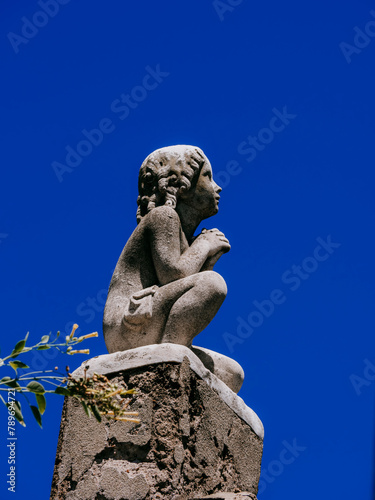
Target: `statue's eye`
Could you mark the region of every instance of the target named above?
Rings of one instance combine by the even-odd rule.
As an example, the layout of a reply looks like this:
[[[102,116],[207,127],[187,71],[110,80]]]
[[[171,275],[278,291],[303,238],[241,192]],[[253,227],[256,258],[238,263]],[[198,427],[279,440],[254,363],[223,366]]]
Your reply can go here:
[[[212,179],[212,175],[210,171],[207,171],[203,173],[203,176],[205,176],[209,178],[210,180]]]

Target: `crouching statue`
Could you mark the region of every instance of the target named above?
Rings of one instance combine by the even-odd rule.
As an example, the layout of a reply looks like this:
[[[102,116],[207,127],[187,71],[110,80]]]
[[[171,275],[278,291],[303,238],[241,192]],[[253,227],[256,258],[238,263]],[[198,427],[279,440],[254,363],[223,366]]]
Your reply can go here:
[[[171,343],[183,345],[193,350],[207,368],[227,384],[233,391],[238,392],[243,382],[243,371],[239,364],[227,357],[204,348],[192,346],[192,341],[213,319],[226,297],[227,289],[225,281],[213,268],[219,258],[230,250],[229,241],[219,229],[204,229],[195,237],[195,231],[201,222],[217,213],[221,189],[214,181],[210,162],[199,147],[179,145],[156,150],[147,157],[140,168],[137,219],[137,226],[122,251],[112,277],[104,313],[103,328],[106,343],[109,353],[131,349],[152,344]]]

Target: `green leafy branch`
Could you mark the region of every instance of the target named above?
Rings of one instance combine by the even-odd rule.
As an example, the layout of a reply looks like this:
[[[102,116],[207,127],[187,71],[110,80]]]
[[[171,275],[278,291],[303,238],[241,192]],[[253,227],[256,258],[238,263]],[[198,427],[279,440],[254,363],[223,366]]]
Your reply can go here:
[[[132,399],[124,399],[124,397],[131,394],[135,394],[135,389],[126,390],[126,388],[116,383],[112,383],[108,378],[95,372],[92,377],[86,377],[86,372],[88,367],[85,367],[83,378],[75,379],[68,373],[67,386],[67,390],[70,396],[77,398],[81,403],[88,417],[92,413],[97,420],[101,423],[102,415],[110,419],[134,422],[139,424],[139,419],[129,417],[138,416],[138,412],[129,412],[125,411]]]
[[[71,355],[78,354],[89,354],[89,349],[73,350],[73,346],[89,338],[98,336],[97,332],[92,333],[78,337],[73,336],[79,325],[74,324],[70,335],[65,337],[65,342],[57,343],[61,332],[57,332],[55,339],[50,342],[50,335],[43,336],[39,342],[32,346],[26,346],[28,335],[16,344],[10,355],[0,359],[0,367],[11,367],[15,373],[14,377],[5,376],[0,381],[0,398],[7,408],[9,413],[22,425],[26,426],[23,415],[20,401],[15,398],[15,393],[23,394],[38,424],[42,428],[42,417],[46,408],[46,401],[45,394],[49,393],[73,397],[79,400],[88,416],[93,415],[100,422],[103,416],[117,420],[130,421],[139,423],[139,419],[132,418],[139,413],[125,411],[131,400],[124,397],[135,392],[134,390],[128,390],[110,382],[105,376],[96,374],[91,377],[86,377],[87,366],[83,378],[75,379],[69,372],[69,367],[66,367],[66,375],[57,372],[58,368],[54,370],[25,371],[31,367],[16,358],[21,355],[34,350],[44,350],[54,348],[65,354]],[[35,396],[36,405],[31,404],[27,396],[31,393]],[[8,402],[2,397],[1,391],[8,393]],[[10,397],[13,393],[14,398]]]

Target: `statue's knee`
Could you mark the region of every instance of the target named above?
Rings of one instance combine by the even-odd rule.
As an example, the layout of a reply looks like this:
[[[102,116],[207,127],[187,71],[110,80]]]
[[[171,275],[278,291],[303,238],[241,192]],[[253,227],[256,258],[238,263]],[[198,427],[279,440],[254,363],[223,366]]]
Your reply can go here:
[[[227,286],[225,281],[221,275],[214,271],[205,271],[202,275],[205,275],[203,279],[207,287],[208,284],[210,292],[213,296],[219,300],[223,301],[227,294]]]

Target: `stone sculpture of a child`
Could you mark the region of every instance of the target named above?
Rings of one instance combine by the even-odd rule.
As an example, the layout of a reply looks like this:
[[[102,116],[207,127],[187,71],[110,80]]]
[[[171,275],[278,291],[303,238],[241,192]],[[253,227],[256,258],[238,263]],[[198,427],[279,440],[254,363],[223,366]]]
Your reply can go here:
[[[139,173],[139,190],[137,218],[138,225],[123,249],[112,277],[104,313],[103,329],[108,352],[122,351],[151,344],[170,343],[180,344],[193,349],[207,367],[237,392],[242,383],[243,375],[241,367],[231,359],[203,348],[192,347],[193,338],[208,325],[219,309],[227,293],[226,283],[220,275],[212,269],[222,255],[230,250],[229,241],[219,229],[204,230],[194,238],[194,233],[201,221],[217,213],[221,188],[214,182],[210,162],[198,147],[179,145],[156,150],[145,159]]]

